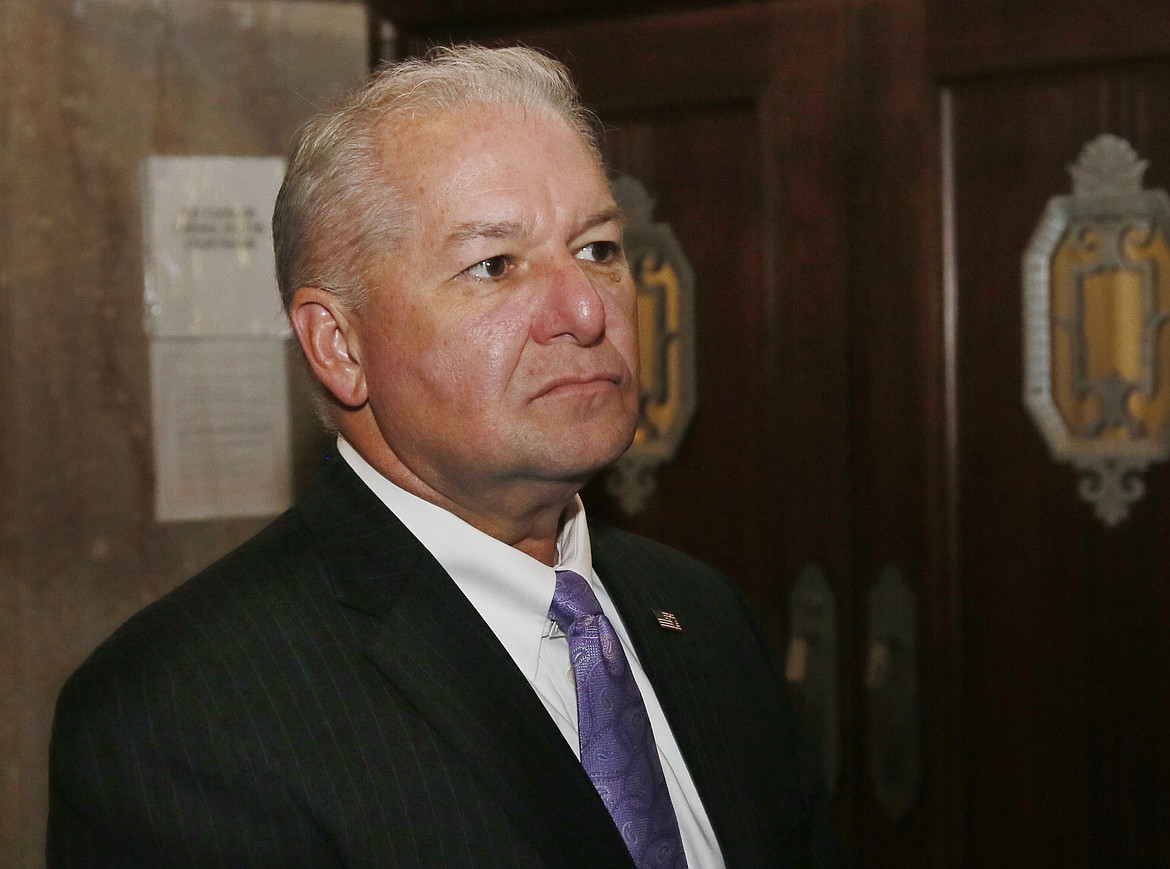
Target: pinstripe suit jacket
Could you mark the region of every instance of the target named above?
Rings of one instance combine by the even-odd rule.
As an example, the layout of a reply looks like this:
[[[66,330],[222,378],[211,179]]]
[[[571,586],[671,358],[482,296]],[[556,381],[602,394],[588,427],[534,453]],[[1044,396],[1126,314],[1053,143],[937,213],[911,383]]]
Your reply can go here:
[[[48,856],[50,866],[281,867],[632,867],[624,845],[586,774],[511,658],[442,568],[340,459],[332,458],[302,502],[249,542],[126,623],[73,675],[62,692],[53,731]],[[826,817],[811,757],[753,618],[739,594],[715,572],[665,547],[593,524],[593,563],[619,609],[669,718],[730,867],[821,865],[831,860]],[[658,608],[678,614],[684,632],[663,631],[651,615]]]

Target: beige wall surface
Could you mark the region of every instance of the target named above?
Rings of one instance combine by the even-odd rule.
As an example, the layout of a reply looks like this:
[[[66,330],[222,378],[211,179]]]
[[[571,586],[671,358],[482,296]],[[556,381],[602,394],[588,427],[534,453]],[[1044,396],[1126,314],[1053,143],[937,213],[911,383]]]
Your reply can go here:
[[[0,0],[0,867],[41,866],[47,789],[46,761],[53,703],[63,679],[122,620],[258,529],[260,521],[223,521],[162,525],[153,519],[153,472],[147,344],[142,325],[143,272],[137,166],[149,154],[252,155],[286,154],[294,131],[316,107],[360,80],[367,67],[366,17],[361,3],[278,0]],[[303,457],[318,438],[295,397],[294,449]]]

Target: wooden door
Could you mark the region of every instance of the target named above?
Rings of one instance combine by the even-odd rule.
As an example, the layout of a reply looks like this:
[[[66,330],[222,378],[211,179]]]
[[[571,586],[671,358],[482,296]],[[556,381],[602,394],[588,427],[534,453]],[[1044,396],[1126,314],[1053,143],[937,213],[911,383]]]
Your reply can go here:
[[[1145,476],[1147,490],[1126,521],[1109,528],[1078,493],[1075,469],[1054,461],[1024,405],[1021,258],[1050,197],[1071,192],[1069,171],[1084,145],[1104,132],[1122,136],[1149,162],[1145,185],[1170,190],[1170,22],[1163,2],[1073,2],[937,4],[932,24],[933,61],[940,87],[944,206],[948,226],[945,306],[953,318],[947,357],[950,389],[945,400],[953,450],[945,470],[952,497],[944,503],[953,531],[950,566],[938,578],[953,589],[956,665],[953,670],[956,744],[951,762],[961,788],[954,806],[963,866],[1170,866],[1170,646],[1170,468],[1156,467]]]

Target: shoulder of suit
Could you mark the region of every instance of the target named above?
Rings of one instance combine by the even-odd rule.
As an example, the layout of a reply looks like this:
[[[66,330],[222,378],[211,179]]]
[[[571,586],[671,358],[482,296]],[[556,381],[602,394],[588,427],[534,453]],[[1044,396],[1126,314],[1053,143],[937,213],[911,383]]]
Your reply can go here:
[[[135,638],[153,639],[156,634],[185,636],[192,629],[208,630],[211,625],[224,622],[224,617],[247,608],[265,609],[296,597],[303,577],[318,575],[320,558],[317,548],[322,524],[330,520],[342,528],[353,519],[347,514],[366,506],[349,504],[361,493],[350,478],[357,479],[339,457],[331,457],[313,481],[305,497],[258,532],[131,617],[99,649],[133,643]]]
[[[94,695],[133,683],[141,685],[141,691],[197,692],[200,674],[254,668],[256,661],[270,661],[277,655],[296,656],[298,649],[312,649],[315,639],[306,611],[341,619],[327,578],[326,560],[319,547],[328,502],[332,501],[338,514],[348,509],[347,474],[333,462],[313,482],[306,497],[253,536],[130,617],[88,657],[66,684],[63,696],[83,685]],[[345,630],[345,626],[329,624],[318,630]],[[191,685],[175,676],[186,673]]]
[[[120,677],[135,671],[142,677],[171,667],[210,666],[221,660],[229,667],[232,660],[272,656],[271,639],[275,635],[290,643],[314,643],[307,612],[340,618],[328,580],[328,563],[347,550],[347,540],[394,522],[393,517],[335,452],[331,452],[299,502],[255,535],[134,615],[101,644],[80,669],[81,678]]]

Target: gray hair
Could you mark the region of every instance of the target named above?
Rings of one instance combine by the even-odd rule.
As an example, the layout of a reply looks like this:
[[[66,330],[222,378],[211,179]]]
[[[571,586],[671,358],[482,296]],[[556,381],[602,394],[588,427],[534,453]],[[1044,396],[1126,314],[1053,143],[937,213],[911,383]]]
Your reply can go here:
[[[306,125],[301,132],[276,203],[273,224],[278,288],[286,311],[299,287],[311,286],[329,290],[351,307],[359,307],[369,295],[371,272],[405,232],[410,216],[409,201],[396,190],[403,180],[386,161],[385,137],[395,120],[407,121],[421,115],[481,105],[507,106],[547,111],[565,120],[579,134],[601,163],[594,116],[583,108],[566,67],[536,50],[523,47],[491,49],[473,45],[437,48],[423,58],[412,58],[383,67],[362,86]]]

